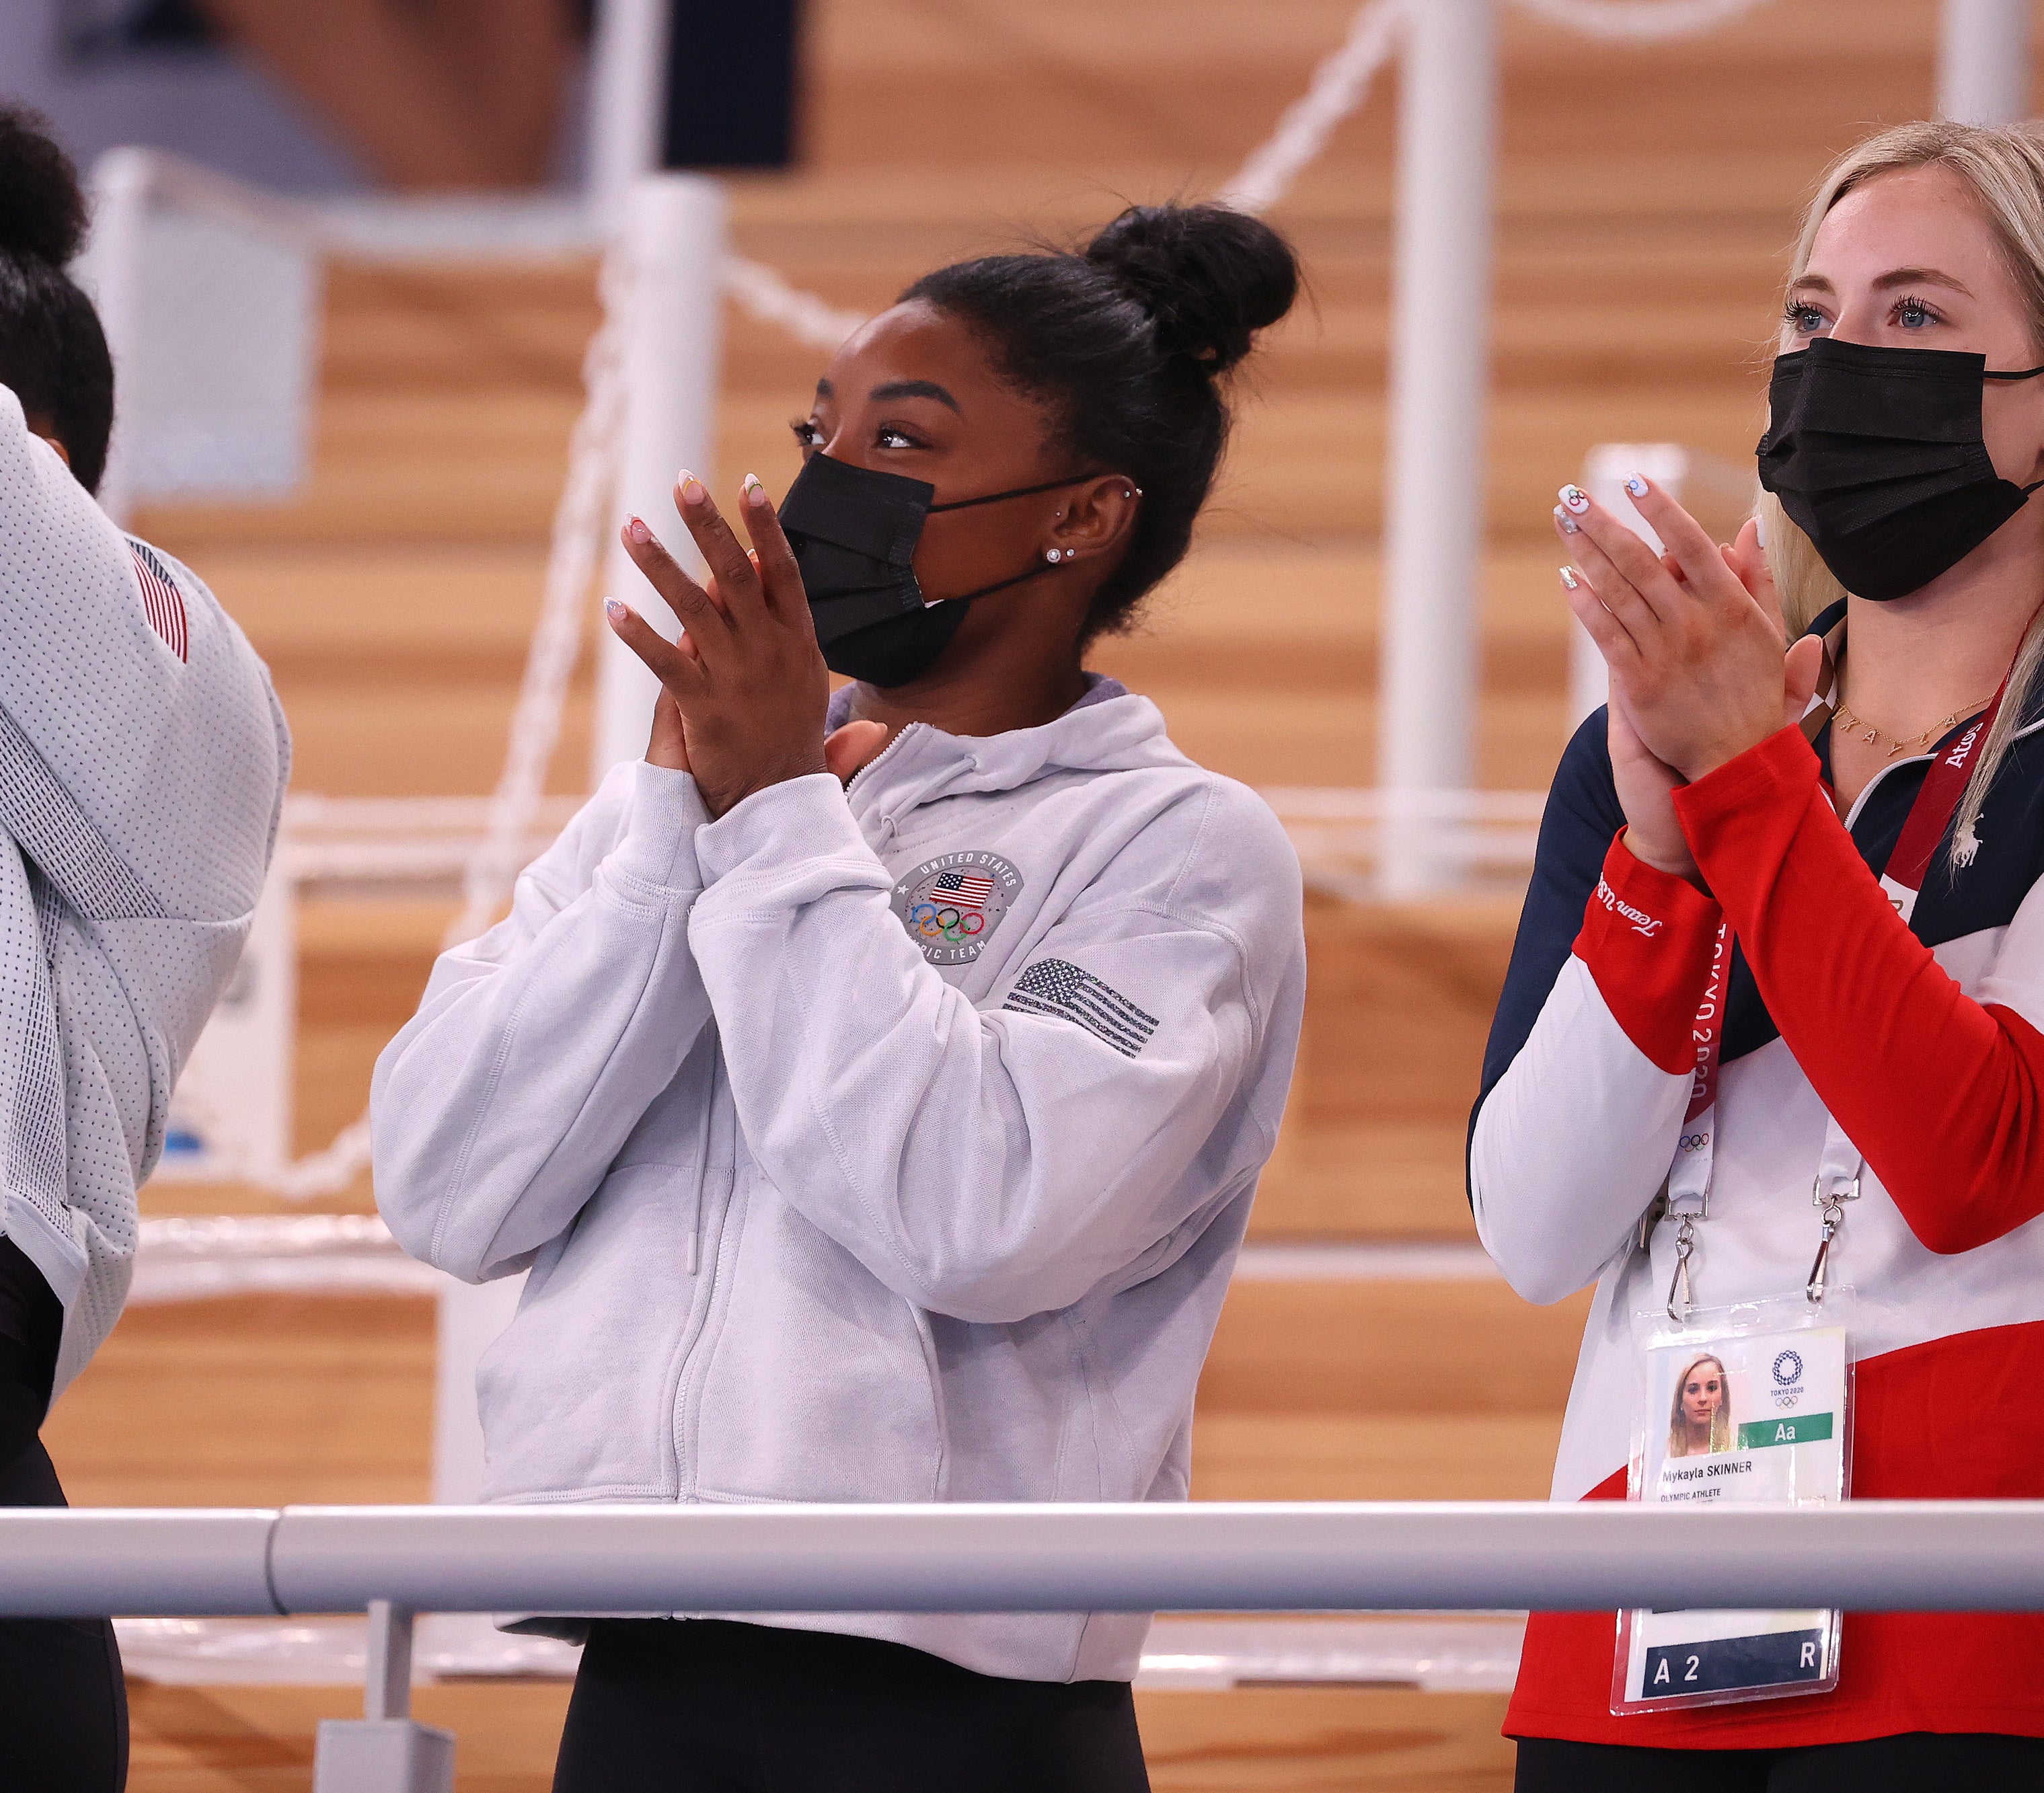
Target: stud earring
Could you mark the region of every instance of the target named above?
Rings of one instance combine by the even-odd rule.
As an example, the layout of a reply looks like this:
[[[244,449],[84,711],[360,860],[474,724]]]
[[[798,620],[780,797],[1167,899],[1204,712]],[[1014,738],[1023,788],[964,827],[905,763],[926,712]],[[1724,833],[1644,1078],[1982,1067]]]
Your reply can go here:
[[[1059,549],[1054,547],[1046,551],[1045,558],[1047,561],[1054,564],[1061,562],[1064,557],[1062,551]]]

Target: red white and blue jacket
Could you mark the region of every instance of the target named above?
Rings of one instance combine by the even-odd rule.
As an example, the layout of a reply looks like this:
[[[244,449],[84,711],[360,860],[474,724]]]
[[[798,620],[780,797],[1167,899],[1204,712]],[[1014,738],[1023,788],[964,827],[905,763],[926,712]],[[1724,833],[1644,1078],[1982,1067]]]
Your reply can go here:
[[[1697,1227],[1696,1301],[1708,1307],[1800,1289],[1819,1239],[1811,1192],[1831,1115],[1866,1161],[1830,1273],[1857,1290],[1854,1494],[1862,1498],[2044,1498],[2044,1446],[2034,1418],[2044,1380],[2044,716],[2031,716],[1988,795],[1973,862],[1957,872],[1941,850],[1906,924],[1877,881],[1938,750],[1886,766],[1840,821],[1828,790],[1828,733],[1786,729],[1675,794],[1681,824],[1711,895],[1641,864],[1627,851],[1600,710],[1571,741],[1555,780],[1471,1126],[1470,1191],[1481,1239],[1517,1291],[1543,1303],[1597,1284],[1554,1476],[1555,1499],[1623,1498],[1632,1403],[1633,1315],[1658,1307],[1673,1273],[1672,1228],[1661,1224],[1642,1251],[1639,1226],[1668,1175],[1693,1085],[1693,1025],[1721,920],[1737,939],[1727,992],[1708,1219]],[[1608,1712],[1614,1621],[1601,1614],[1534,1617],[1506,1729],[1512,1734],[1665,1746],[1786,1747],[1927,1730],[2044,1735],[2044,1615],[1848,1614],[1835,1693],[1619,1719]]]

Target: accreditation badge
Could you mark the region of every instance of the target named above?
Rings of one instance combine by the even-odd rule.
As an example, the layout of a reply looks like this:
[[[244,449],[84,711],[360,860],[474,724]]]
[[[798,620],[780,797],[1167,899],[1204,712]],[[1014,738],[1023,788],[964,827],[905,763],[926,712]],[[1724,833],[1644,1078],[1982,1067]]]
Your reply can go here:
[[[1834,1287],[1817,1305],[1804,1294],[1694,1313],[1681,1325],[1658,1313],[1640,1322],[1633,1453],[1627,1485],[1631,1499],[1701,1508],[1759,1503],[1824,1506],[1843,1499],[1849,1489],[1853,1374],[1847,1326],[1850,1291]],[[1840,1616],[1837,1611],[1719,1611],[1635,1610],[1619,1614],[1611,1708],[1618,1715],[1829,1691],[1837,1686]]]

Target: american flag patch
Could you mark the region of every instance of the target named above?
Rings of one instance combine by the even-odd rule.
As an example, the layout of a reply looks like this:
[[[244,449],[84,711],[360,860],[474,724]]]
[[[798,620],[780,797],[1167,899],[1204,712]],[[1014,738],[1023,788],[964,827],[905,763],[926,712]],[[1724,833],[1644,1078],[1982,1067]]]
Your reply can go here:
[[[930,885],[930,900],[941,901],[959,908],[981,912],[995,888],[993,880],[977,873],[955,871],[939,875]]]
[[[155,552],[144,543],[130,538],[129,543],[137,572],[145,616],[150,625],[182,662],[188,660],[187,617],[182,596],[171,573]]]
[[[1126,1056],[1135,1058],[1154,1033],[1159,1023],[1101,980],[1068,962],[1050,958],[1026,968],[1004,1002],[1004,1008],[1016,1012],[1043,1016],[1074,1022]]]

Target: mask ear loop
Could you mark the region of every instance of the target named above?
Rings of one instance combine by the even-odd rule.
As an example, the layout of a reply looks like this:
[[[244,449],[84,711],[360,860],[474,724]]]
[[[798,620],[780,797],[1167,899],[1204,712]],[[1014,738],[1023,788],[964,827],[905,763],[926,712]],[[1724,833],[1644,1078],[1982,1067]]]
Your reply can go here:
[[[1096,474],[1072,476],[1039,484],[970,499],[929,506],[928,515],[981,505],[1069,487],[1100,476]]]
[[[1066,488],[1101,476],[1093,474],[1073,476],[1005,492],[928,507],[928,515],[977,506]],[[962,603],[988,596],[1035,578],[1052,569],[1049,564],[1039,564],[1020,574],[953,598],[935,600],[932,603]],[[1140,487],[1130,487],[1132,495],[1141,497]]]
[[[1983,371],[1983,380],[1996,380],[2015,382],[2027,380],[2044,374],[2044,366],[2025,371]],[[2044,487],[2044,479],[2019,488],[2025,498]]]

